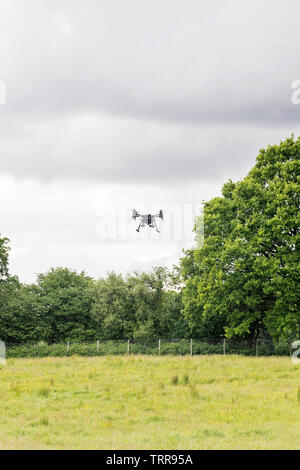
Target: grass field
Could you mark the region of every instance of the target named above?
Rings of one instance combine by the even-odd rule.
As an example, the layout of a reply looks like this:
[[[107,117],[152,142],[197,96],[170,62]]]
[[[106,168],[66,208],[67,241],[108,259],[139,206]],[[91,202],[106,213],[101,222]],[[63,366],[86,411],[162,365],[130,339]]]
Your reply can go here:
[[[203,356],[188,357],[106,356],[93,358],[73,357],[67,358],[23,359],[10,359],[0,371],[0,449],[226,449],[300,449],[300,391],[300,367],[293,365],[290,359],[281,357]]]

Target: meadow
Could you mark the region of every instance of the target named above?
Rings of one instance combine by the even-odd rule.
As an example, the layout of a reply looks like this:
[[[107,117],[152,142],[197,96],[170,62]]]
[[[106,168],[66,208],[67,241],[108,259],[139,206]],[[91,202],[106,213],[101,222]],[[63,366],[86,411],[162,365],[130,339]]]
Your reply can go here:
[[[9,359],[0,370],[0,449],[190,449],[300,449],[300,365],[294,365],[288,357],[253,357],[212,355],[188,357],[160,356],[133,356],[71,357]]]

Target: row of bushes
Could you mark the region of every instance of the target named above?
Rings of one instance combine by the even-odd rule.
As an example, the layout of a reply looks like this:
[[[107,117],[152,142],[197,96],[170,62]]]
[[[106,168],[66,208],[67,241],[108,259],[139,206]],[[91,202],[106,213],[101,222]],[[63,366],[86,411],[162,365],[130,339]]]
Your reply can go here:
[[[6,349],[6,354],[8,358],[12,358],[62,356],[80,355],[84,356],[121,355],[128,354],[128,341],[121,341],[111,341],[87,343],[67,343],[53,344],[49,345],[43,342],[35,344],[12,345],[8,345]],[[129,343],[129,354],[170,355],[188,355],[191,351],[191,345],[190,340],[182,340],[174,341],[162,340],[159,349],[158,342],[133,342]],[[274,355],[290,355],[290,344],[284,343],[275,345],[271,342],[262,342],[250,347],[245,343],[237,343],[226,341],[226,345],[225,350],[226,354],[259,355],[263,356]],[[192,351],[193,355],[218,354],[224,354],[224,346],[222,341],[213,344],[198,340],[193,340],[192,347]]]

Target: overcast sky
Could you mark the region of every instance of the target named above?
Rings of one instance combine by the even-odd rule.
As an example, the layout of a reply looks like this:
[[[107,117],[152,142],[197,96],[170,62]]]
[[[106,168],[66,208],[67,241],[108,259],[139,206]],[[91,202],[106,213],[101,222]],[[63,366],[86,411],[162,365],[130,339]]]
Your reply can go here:
[[[37,273],[46,271],[52,266],[64,266],[85,271],[97,278],[110,270],[125,272],[161,264],[170,265],[178,260],[186,244],[192,221],[184,219],[185,235],[162,237],[148,231],[138,234],[130,217],[130,209],[166,210],[166,224],[181,220],[180,207],[195,205],[220,194],[222,184],[229,178],[236,180],[245,176],[254,163],[259,148],[278,142],[293,133],[299,136],[300,106],[292,103],[292,83],[300,77],[300,4],[299,0],[46,0],[0,0],[0,78],[6,85],[6,104],[0,105],[0,234],[11,239],[10,271],[26,282],[34,281]],[[117,236],[114,232],[115,219],[118,224]]]

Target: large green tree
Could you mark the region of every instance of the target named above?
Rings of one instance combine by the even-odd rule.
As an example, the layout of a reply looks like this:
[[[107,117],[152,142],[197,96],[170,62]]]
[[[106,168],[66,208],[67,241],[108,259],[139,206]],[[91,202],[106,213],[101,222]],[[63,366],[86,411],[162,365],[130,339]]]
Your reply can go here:
[[[97,325],[97,339],[113,339],[117,340],[126,338],[131,339],[133,335],[134,325],[135,320],[133,303],[131,294],[127,287],[126,283],[122,276],[111,272],[107,277],[96,281],[93,291],[93,302],[91,310],[92,315]]]
[[[53,342],[59,342],[68,340],[79,341],[87,341],[95,338],[95,324],[92,319],[90,314],[93,297],[92,290],[93,284],[93,280],[83,272],[79,273],[65,268],[52,269],[45,274],[39,274],[37,281],[37,294],[44,313],[44,318],[49,328],[48,341]]]
[[[276,339],[300,333],[299,282],[299,173],[300,139],[296,140],[292,137],[279,144],[260,151],[255,166],[243,180],[235,184],[231,181],[223,186],[223,197],[213,199],[205,204],[204,212],[205,228],[205,239],[202,249],[188,252],[182,262],[183,273],[186,281],[186,287],[184,293],[184,313],[192,328],[209,335],[226,333],[230,337],[246,337],[251,341],[261,333],[267,331]]]
[[[154,267],[150,273],[137,273],[128,277],[127,283],[132,294],[135,312],[135,316],[136,322],[134,332],[135,339],[140,340],[152,340],[156,338],[160,338],[181,337],[188,336],[188,328],[185,320],[181,313],[182,305],[182,298],[179,289],[180,279],[175,269],[170,270],[164,267]]]
[[[9,254],[9,248],[8,244],[9,240],[6,238],[0,238],[0,338],[7,343],[15,343],[35,340],[44,339],[47,330],[47,326],[43,319],[43,315],[36,295],[34,286],[23,286],[16,276],[10,276],[8,268]]]
[[[156,267],[150,272],[134,273],[125,277],[111,272],[107,277],[96,282],[94,287],[93,296],[92,314],[97,324],[97,334],[99,339],[133,339],[143,341],[159,338],[188,336],[188,327],[181,313],[182,306],[181,293],[178,288],[178,275],[163,267]]]
[[[0,297],[0,338],[7,343],[20,343],[44,340],[50,335],[49,326],[46,320],[45,314],[45,310],[41,304],[34,285],[30,286],[22,285],[16,277],[9,277],[3,287],[2,294],[5,294]]]

